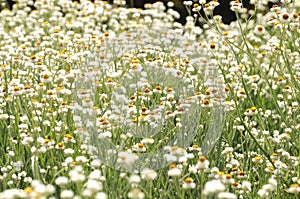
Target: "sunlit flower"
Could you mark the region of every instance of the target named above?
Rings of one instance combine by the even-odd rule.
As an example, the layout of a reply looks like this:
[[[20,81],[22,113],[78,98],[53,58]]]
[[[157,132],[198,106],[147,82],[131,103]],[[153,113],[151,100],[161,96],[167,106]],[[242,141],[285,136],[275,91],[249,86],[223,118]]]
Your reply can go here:
[[[289,193],[297,194],[300,193],[300,188],[299,184],[291,184],[288,190]]]
[[[259,156],[255,156],[257,157],[252,158],[252,161],[259,164],[263,163],[263,159]]]
[[[153,170],[149,169],[144,169],[141,171],[141,175],[142,179],[149,180],[153,180],[157,178],[157,172]]]
[[[193,180],[193,179],[189,177],[187,178],[186,178],[182,186],[184,190],[185,189],[193,189],[197,186],[196,185]]]
[[[198,160],[196,165],[197,169],[204,170],[208,168],[209,166],[209,162],[206,158],[205,156],[200,156]]]
[[[291,17],[289,13],[285,12],[279,14],[279,18],[280,22],[285,24],[290,22],[291,21]]]
[[[254,33],[258,35],[263,35],[265,32],[266,31],[264,26],[260,25],[257,25],[254,29]]]
[[[152,138],[145,138],[141,140],[141,143],[144,144],[153,144],[154,143],[154,139]]]
[[[86,177],[83,172],[82,169],[83,168],[79,166],[75,166],[75,168],[69,172],[70,181],[77,183],[83,182],[86,178]]]
[[[175,164],[172,164],[169,169],[168,174],[168,176],[175,177],[177,177],[181,175],[181,170],[178,168],[177,168]]]
[[[95,199],[107,199],[107,195],[103,192],[99,192],[95,195]]]
[[[63,176],[61,176],[55,179],[55,184],[57,184],[59,186],[64,186],[68,184],[69,182],[68,178]]]
[[[243,4],[238,1],[231,1],[230,4],[231,7],[230,8],[232,11],[237,12],[241,10],[243,5],[241,5]]]
[[[256,107],[252,107],[247,109],[246,108],[245,115],[248,116],[252,116],[257,114],[258,112],[257,108]]]
[[[85,188],[91,192],[92,193],[98,192],[98,191],[102,190],[102,186],[101,182],[97,181],[98,180],[89,179],[85,184]]]
[[[207,182],[206,181],[204,188],[204,194],[207,195],[219,193],[225,190],[225,186],[218,180],[212,180]]]

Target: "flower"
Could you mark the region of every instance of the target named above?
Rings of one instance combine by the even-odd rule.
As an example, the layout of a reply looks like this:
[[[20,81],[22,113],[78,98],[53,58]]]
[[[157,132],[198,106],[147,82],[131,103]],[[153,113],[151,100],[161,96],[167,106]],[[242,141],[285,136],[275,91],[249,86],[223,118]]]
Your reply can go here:
[[[118,155],[118,157],[117,162],[122,165],[126,167],[130,167],[133,166],[134,162],[138,159],[138,156],[132,153],[126,152],[120,152]]]
[[[141,143],[144,144],[153,144],[154,143],[154,139],[152,138],[145,138],[141,140]]]
[[[133,174],[133,176],[132,174],[128,180],[130,184],[136,184],[140,183],[141,179],[139,175]]]
[[[102,190],[102,183],[98,181],[93,179],[89,179],[85,184],[85,188],[92,193],[98,192],[98,191]]]
[[[188,177],[189,178],[186,178],[182,186],[184,190],[185,189],[194,189],[196,186],[196,184],[194,183],[192,178]]]
[[[235,199],[238,197],[233,193],[226,192],[222,192],[218,194],[218,198],[221,199]]]
[[[264,26],[260,25],[256,25],[254,29],[254,33],[258,35],[262,35],[265,34],[266,31]]]
[[[77,183],[79,183],[85,181],[86,177],[82,170],[82,167],[80,166],[75,166],[77,167],[73,167],[75,168],[69,172],[69,176],[71,181]]]
[[[144,168],[141,172],[141,178],[147,180],[147,181],[149,180],[153,180],[157,178],[157,172],[153,170],[146,168],[145,170]]]
[[[256,107],[250,107],[252,108],[247,108],[245,112],[245,115],[248,116],[252,116],[257,114],[258,112]]]
[[[134,199],[143,199],[145,196],[145,194],[141,191],[138,189],[134,189],[132,190],[128,193],[128,197]]]
[[[290,22],[291,20],[290,14],[286,12],[282,12],[284,13],[280,13],[279,16],[279,21],[284,24],[286,24]]]
[[[63,199],[72,199],[74,196],[74,192],[71,190],[62,190],[60,194],[60,197]]]
[[[170,168],[168,172],[168,176],[173,177],[177,177],[181,175],[181,170],[178,168],[177,168],[175,164],[171,164],[170,167]]]
[[[262,198],[268,198],[270,194],[268,193],[270,192],[265,191],[267,190],[261,189],[258,191],[258,195]]]
[[[198,4],[196,2],[193,6],[193,7],[192,11],[197,12],[199,12],[201,9],[203,7]]]
[[[251,183],[248,181],[243,181],[241,187],[243,189],[246,191],[250,191],[249,192],[252,190],[251,187]]]
[[[205,156],[200,156],[198,160],[196,165],[197,169],[204,170],[208,168],[209,166],[209,162],[206,158]]]
[[[55,179],[55,184],[57,184],[59,186],[64,186],[68,184],[69,182],[68,178],[64,176],[59,176],[59,177]]]
[[[137,143],[137,144],[133,146],[133,150],[139,152],[145,152],[146,150],[146,148],[143,143]]]
[[[101,171],[97,169],[93,171],[89,174],[88,178],[90,179],[99,180],[101,177]],[[96,161],[98,161],[97,159]]]
[[[99,192],[95,195],[95,199],[107,199],[107,195],[103,192]]]
[[[204,191],[203,191],[205,195],[213,194],[223,192],[225,189],[225,187],[223,183],[222,184],[220,180],[213,180],[206,182],[204,186]]]
[[[241,11],[242,7],[243,7],[242,3],[241,3],[238,1],[231,1],[230,4],[231,7],[230,8],[232,11],[237,12]]]
[[[299,184],[293,183],[295,184],[291,184],[288,190],[289,193],[297,194],[300,193],[300,188]]]
[[[74,151],[72,148],[66,148],[65,150],[64,148],[64,153],[69,156],[73,155]]]
[[[226,174],[222,176],[224,177],[223,178],[222,182],[225,184],[233,184],[235,180],[234,180],[232,175],[230,174]]]
[[[252,158],[252,161],[259,164],[263,163],[263,159],[259,156],[255,156],[257,157]]]

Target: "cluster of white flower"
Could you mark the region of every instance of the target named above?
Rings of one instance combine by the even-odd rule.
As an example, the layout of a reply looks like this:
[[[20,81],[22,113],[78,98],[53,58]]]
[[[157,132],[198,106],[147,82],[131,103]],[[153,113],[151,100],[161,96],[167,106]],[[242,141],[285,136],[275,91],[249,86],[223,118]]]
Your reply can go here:
[[[0,150],[0,198],[6,199],[19,198],[94,198],[99,199],[124,197],[133,198],[205,198],[214,197],[222,199],[249,198],[298,197],[300,192],[299,167],[299,118],[300,60],[299,52],[300,42],[300,5],[298,0],[280,0],[281,4],[268,8],[268,0],[251,0],[254,10],[245,9],[241,0],[230,2],[231,10],[236,13],[237,21],[225,25],[220,16],[213,16],[213,11],[220,4],[217,0],[183,1],[189,13],[184,25],[175,22],[180,16],[173,8],[174,2],[146,4],[144,9],[126,8],[124,0],[117,0],[112,4],[98,0],[93,1],[49,0],[30,1],[18,0],[11,10],[3,8],[0,13],[0,140],[2,146]],[[196,21],[201,18],[206,23],[196,27]],[[199,16],[203,12],[205,17]]]

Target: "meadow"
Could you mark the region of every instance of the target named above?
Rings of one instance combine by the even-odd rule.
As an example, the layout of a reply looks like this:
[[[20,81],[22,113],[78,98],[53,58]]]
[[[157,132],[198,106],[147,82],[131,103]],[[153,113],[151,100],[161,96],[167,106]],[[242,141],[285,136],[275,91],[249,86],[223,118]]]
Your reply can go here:
[[[268,0],[250,0],[254,10],[247,10],[239,0],[229,3],[238,20],[224,25],[221,16],[213,15],[213,11],[219,4],[218,0],[210,1],[183,1],[189,13],[186,24],[176,23],[181,14],[172,9],[174,5],[171,1],[166,6],[161,2],[145,5],[145,9],[127,8],[123,0],[115,0],[113,5],[103,1],[40,0],[34,1],[18,0],[11,10],[7,9],[5,1],[1,1],[0,26],[0,199],[56,199],[109,199],[124,198],[141,199],[145,198],[180,199],[254,199],[259,198],[282,199],[298,199],[300,190],[300,133],[299,95],[300,84],[300,2],[296,0],[281,0],[279,5],[268,8]],[[195,25],[198,20],[202,26]]]

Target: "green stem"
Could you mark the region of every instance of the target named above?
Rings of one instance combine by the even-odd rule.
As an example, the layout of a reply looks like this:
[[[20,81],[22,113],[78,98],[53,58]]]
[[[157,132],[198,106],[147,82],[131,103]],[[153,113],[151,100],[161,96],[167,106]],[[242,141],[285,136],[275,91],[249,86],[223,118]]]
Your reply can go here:
[[[130,0],[130,7],[134,7],[134,0]]]

